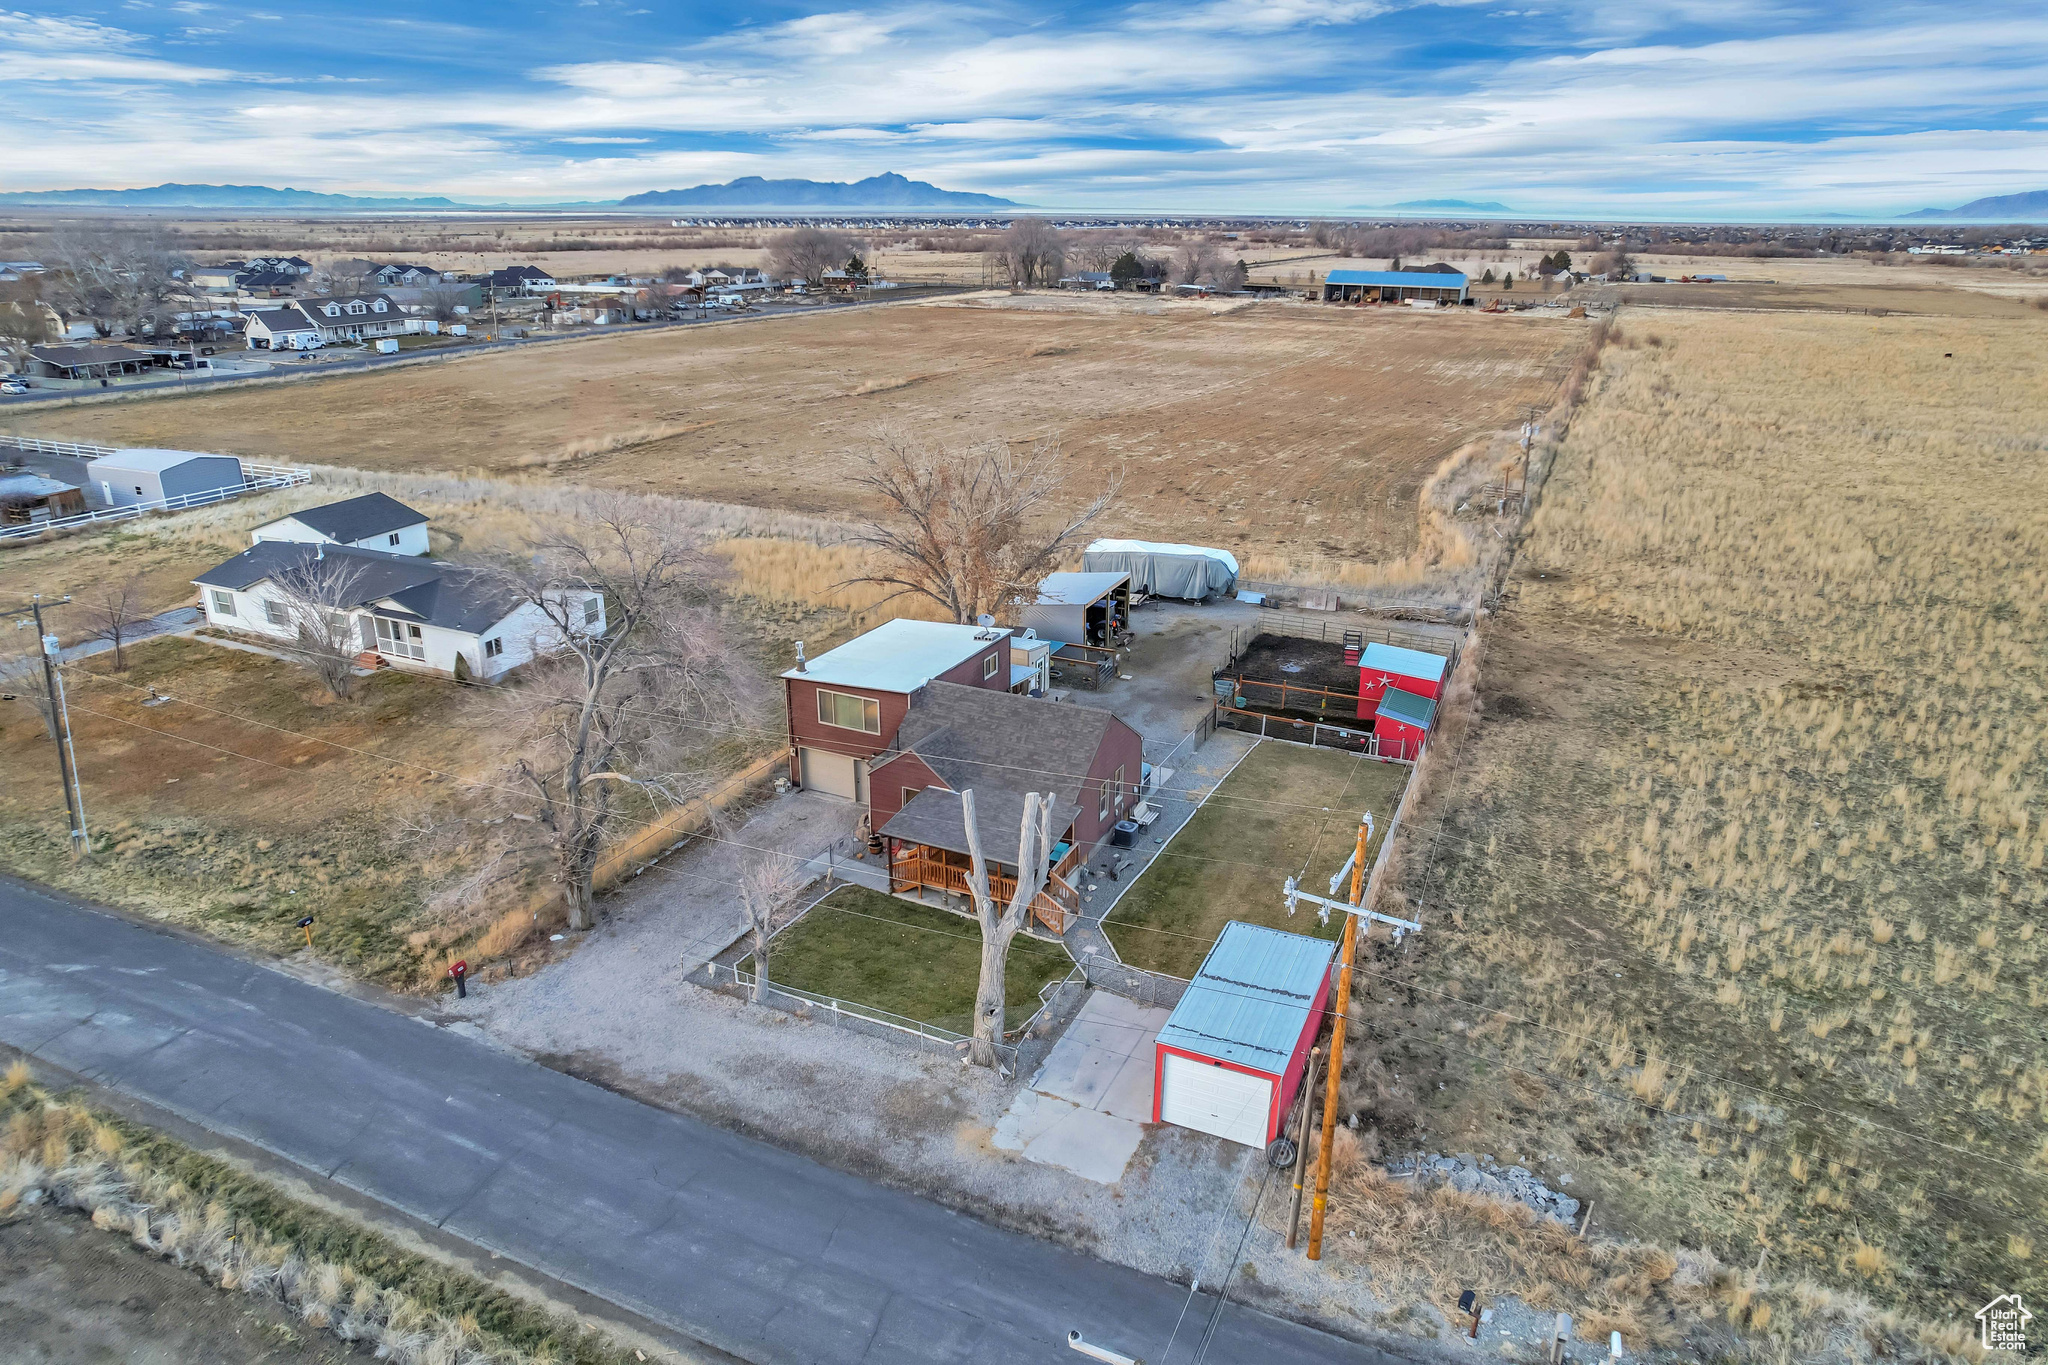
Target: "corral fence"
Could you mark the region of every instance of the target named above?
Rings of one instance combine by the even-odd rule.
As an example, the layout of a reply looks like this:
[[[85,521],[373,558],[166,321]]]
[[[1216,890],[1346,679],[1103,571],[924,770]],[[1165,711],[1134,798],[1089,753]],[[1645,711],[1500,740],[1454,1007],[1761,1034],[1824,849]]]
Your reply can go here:
[[[36,538],[50,531],[60,531],[137,519],[153,514],[177,512],[221,503],[249,493],[311,484],[311,469],[239,460],[243,484],[60,517],[56,517],[0,527],[0,543]],[[27,452],[90,460],[118,454],[114,448],[80,443],[45,441],[28,437],[0,436],[0,445]]]
[[[1227,728],[1262,738],[1317,748],[1338,749],[1386,762],[1407,763],[1411,761],[1380,754],[1376,736],[1366,722],[1340,726],[1238,709],[1218,703],[1211,709],[1215,728]]]
[[[1446,675],[1455,669],[1462,649],[1462,638],[1447,638],[1442,634],[1410,629],[1391,624],[1362,622],[1355,618],[1327,618],[1276,611],[1262,612],[1254,623],[1233,629],[1229,661],[1219,673],[1229,673],[1254,638],[1262,634],[1319,641],[1339,645],[1347,644],[1347,637],[1361,644],[1380,643],[1437,654],[1449,650]]]
[[[1212,681],[1218,701],[1251,709],[1326,715],[1334,711],[1338,716],[1355,717],[1361,703],[1356,691],[1346,692],[1288,683],[1269,682],[1225,673],[1215,675]]]

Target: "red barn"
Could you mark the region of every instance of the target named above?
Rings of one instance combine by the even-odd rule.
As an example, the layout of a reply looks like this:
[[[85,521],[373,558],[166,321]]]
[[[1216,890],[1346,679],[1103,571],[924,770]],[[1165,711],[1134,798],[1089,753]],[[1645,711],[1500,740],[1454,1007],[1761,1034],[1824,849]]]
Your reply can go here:
[[[1389,686],[1380,698],[1375,713],[1373,732],[1378,742],[1377,751],[1380,756],[1411,760],[1418,759],[1433,719],[1436,702]]]
[[[1368,644],[1360,660],[1359,719],[1374,718],[1379,698],[1391,687],[1428,699],[1439,698],[1448,661],[1442,656],[1386,644]]]

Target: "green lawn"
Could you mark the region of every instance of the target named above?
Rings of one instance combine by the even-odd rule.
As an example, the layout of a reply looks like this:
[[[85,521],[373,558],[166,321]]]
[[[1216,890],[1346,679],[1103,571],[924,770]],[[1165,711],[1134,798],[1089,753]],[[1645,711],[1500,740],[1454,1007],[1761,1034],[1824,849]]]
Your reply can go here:
[[[962,1034],[969,1033],[980,962],[980,937],[975,923],[960,916],[903,901],[860,886],[840,887],[771,942],[770,982],[886,1011]],[[1020,1024],[1039,1008],[1038,992],[1046,982],[1065,976],[1073,965],[1064,948],[1020,935],[1013,941],[1006,978],[1007,1027]],[[740,964],[751,972],[751,957]]]
[[[1355,845],[1359,813],[1372,811],[1377,832],[1367,858],[1375,857],[1411,770],[1336,751],[1265,741],[1244,759],[1111,911],[1105,927],[1119,954],[1130,964],[1185,978],[1192,977],[1227,921],[1238,920],[1335,940],[1343,930],[1336,914],[1322,927],[1309,906],[1290,917],[1283,906],[1284,877],[1300,873],[1302,889],[1322,894]]]

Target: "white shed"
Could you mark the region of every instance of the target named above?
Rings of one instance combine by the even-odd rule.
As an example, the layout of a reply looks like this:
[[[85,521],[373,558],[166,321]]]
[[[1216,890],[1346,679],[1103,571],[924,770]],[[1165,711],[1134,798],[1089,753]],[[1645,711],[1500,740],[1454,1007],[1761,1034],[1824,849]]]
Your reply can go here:
[[[128,506],[158,502],[172,498],[200,498],[207,494],[233,495],[240,492],[246,481],[237,457],[160,448],[125,448],[91,461],[87,466],[85,492],[104,506]]]

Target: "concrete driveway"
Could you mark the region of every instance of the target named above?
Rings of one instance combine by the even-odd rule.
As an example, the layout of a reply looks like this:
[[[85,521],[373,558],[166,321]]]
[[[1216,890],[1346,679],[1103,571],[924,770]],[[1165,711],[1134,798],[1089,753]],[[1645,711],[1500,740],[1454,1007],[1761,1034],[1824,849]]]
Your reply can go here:
[[[1102,991],[1094,991],[995,1130],[993,1141],[998,1148],[1020,1152],[1026,1159],[1066,1169],[1100,1184],[1115,1185],[1122,1177],[1153,1116],[1153,1042],[1171,1012],[1147,1007]]]

